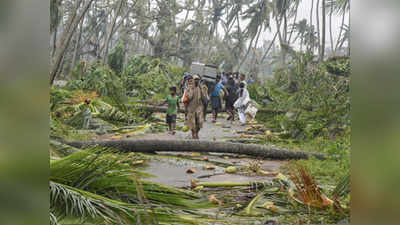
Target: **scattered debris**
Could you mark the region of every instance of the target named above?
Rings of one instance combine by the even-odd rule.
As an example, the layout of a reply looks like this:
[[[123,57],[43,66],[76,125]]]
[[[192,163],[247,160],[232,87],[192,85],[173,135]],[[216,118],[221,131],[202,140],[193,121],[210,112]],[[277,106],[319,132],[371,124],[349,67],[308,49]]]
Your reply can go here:
[[[188,168],[190,169],[187,169],[186,173],[191,174],[195,173],[197,171],[193,168]]]
[[[222,201],[217,199],[215,196],[216,195],[210,195],[209,200],[209,202],[215,204],[222,205]]]
[[[237,168],[232,166],[228,167],[227,167],[225,171],[227,173],[236,173],[237,172]]]
[[[211,165],[206,165],[205,169],[206,168],[208,170],[215,170],[215,166]]]

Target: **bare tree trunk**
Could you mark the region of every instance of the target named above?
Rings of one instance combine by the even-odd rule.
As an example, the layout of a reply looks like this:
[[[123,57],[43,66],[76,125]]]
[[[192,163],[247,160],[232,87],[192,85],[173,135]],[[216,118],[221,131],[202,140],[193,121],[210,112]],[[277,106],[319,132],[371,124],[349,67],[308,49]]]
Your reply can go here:
[[[261,64],[265,59],[265,58],[268,54],[272,47],[278,35],[278,30],[275,34],[273,39],[268,47],[266,51],[262,57],[260,61]]]
[[[178,36],[176,46],[178,47],[176,47],[179,51],[180,47],[180,43],[182,34],[184,31],[183,29],[182,31],[178,33]],[[187,10],[185,17],[185,18],[182,24],[184,24],[181,26],[185,26],[186,23],[188,18],[189,12],[189,10]]]
[[[330,12],[329,25],[330,29],[329,27],[330,33],[330,39],[331,51],[333,55],[336,55],[335,51],[333,38],[332,25],[332,20],[333,10],[333,6],[331,3]]]
[[[308,159],[311,155],[319,159],[325,159],[326,155],[319,153],[307,152],[296,150],[281,149],[276,147],[272,147],[260,145],[223,142],[209,141],[187,140],[127,140],[113,140],[105,141],[83,142],[66,142],[68,145],[79,148],[83,148],[91,146],[100,146],[113,148],[122,152],[142,152],[146,153],[163,152],[185,152],[189,151],[194,152],[208,153],[209,152],[238,154],[247,155],[268,159],[284,160],[291,159]]]
[[[64,68],[65,64],[65,57],[63,57],[61,63],[61,64],[58,71],[57,70],[57,74],[61,74]]]
[[[316,10],[316,14],[317,30],[317,38],[318,50],[317,48],[318,52],[319,57],[321,53],[321,52],[320,35],[320,27],[319,12],[320,0],[317,0]]]
[[[240,63],[239,66],[239,70],[238,68],[239,72],[243,64],[246,60],[249,53],[252,47],[253,42],[257,35],[258,37],[259,33],[263,30],[261,28],[263,27],[259,27],[257,31],[257,34],[253,36],[249,44],[249,46],[246,53],[244,57]]]
[[[254,53],[252,58],[251,60],[250,67],[249,71],[253,71],[252,67],[254,66],[254,62],[257,61],[257,47],[259,39],[259,37],[262,31],[262,27],[261,27],[259,32],[256,38],[255,43],[253,49]],[[257,75],[256,73],[255,75]]]
[[[287,10],[286,8],[284,13],[283,17],[284,21],[283,28],[284,26],[283,33],[283,40],[285,44],[289,43],[287,41],[288,36],[287,38],[287,34],[288,27],[287,18]],[[284,6],[286,7],[286,5]]]
[[[345,13],[343,13],[342,18],[342,20],[339,34],[337,40],[337,42],[335,48],[335,52],[336,52],[340,43],[340,38],[342,35],[343,28],[345,21]]]
[[[73,55],[73,59],[72,59],[70,71],[69,76],[70,79],[72,79],[72,74],[76,64],[78,52],[80,47],[80,43],[83,29],[83,22],[84,20],[82,19],[80,24],[79,33],[77,34],[75,47]]]
[[[312,28],[313,22],[313,14],[314,0],[312,0],[310,14],[310,29]],[[309,49],[312,53],[313,52],[313,48],[314,44],[312,40],[312,34],[313,36],[312,30],[310,30],[309,35],[309,40],[310,38],[309,44],[310,44]]]
[[[57,36],[58,28],[56,28],[56,30],[54,32],[53,37],[53,41],[52,46],[53,44],[51,56],[52,62],[53,65],[53,61],[57,46],[56,44],[57,42]]]
[[[61,62],[61,61],[75,31],[79,23],[83,18],[86,13],[94,0],[88,0],[88,2],[86,3],[81,11],[78,16],[74,17],[70,22],[69,29],[65,30],[65,31],[62,36],[60,43],[60,47],[58,47],[55,56],[55,62],[51,69],[50,76],[50,85],[52,85],[54,81],[60,66]]]
[[[282,48],[283,43],[283,39],[282,34],[280,29],[281,25],[281,21],[278,20],[277,15],[275,19],[276,20],[277,30],[278,37],[279,39],[281,54],[281,61],[282,65],[284,64],[286,56],[286,52],[285,48]]]
[[[297,21],[298,12],[298,8],[300,4],[301,3],[297,3],[295,16],[293,22],[294,25]],[[292,35],[294,31],[294,29],[292,29],[289,36],[288,43],[291,43]]]
[[[324,60],[325,52],[326,33],[326,15],[325,0],[322,0],[322,34],[321,47],[320,62],[322,62]]]
[[[115,13],[110,29],[106,37],[104,53],[103,58],[103,64],[104,66],[107,62],[108,55],[109,49],[110,41],[113,35],[115,26],[116,24],[117,19],[119,16],[124,0],[120,0],[119,3],[117,11]]]

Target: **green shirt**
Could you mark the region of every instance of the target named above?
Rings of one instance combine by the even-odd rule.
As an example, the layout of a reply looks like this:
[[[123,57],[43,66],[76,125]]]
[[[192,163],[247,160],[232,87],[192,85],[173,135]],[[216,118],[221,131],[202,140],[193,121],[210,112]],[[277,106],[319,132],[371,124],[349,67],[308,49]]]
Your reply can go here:
[[[168,104],[167,115],[176,115],[177,113],[177,105],[179,101],[179,98],[177,96],[173,97],[170,95],[169,94],[166,100],[166,101]]]

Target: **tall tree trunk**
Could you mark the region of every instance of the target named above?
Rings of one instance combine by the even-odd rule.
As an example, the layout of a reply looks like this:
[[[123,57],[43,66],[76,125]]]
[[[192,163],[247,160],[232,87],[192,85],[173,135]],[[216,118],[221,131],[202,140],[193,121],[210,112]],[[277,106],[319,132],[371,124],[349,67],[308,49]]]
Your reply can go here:
[[[286,48],[281,47],[283,46],[283,39],[282,34],[280,29],[281,25],[281,20],[278,19],[276,15],[275,20],[276,20],[277,32],[279,40],[281,53],[280,56],[281,54],[281,61],[282,65],[284,64],[286,56]]]
[[[69,74],[69,78],[72,79],[72,77],[73,71],[76,65],[77,58],[79,49],[80,48],[80,44],[83,28],[83,24],[84,20],[82,18],[80,25],[79,31],[76,38],[76,42],[74,50],[73,57],[71,64],[71,66]]]
[[[320,27],[319,12],[320,0],[317,0],[316,10],[316,14],[317,30],[317,36],[318,54],[319,58],[321,54],[321,46],[320,39],[321,41],[320,32]]]
[[[260,27],[260,30],[256,38],[253,49],[254,53],[250,63],[250,68],[247,70],[255,72],[253,73],[256,76],[252,78],[258,79],[257,78],[258,74],[258,70],[259,71],[257,66],[255,66],[255,64],[256,62],[258,66],[257,51],[257,47],[260,35],[262,31],[262,27]]]
[[[129,52],[130,47],[129,42],[130,38],[129,37],[127,23],[126,19],[124,19],[123,29],[122,32],[122,37],[124,44],[124,60],[123,64],[124,66],[127,65],[128,62]]]
[[[320,62],[322,62],[324,60],[325,52],[326,33],[326,9],[325,0],[322,0],[322,34],[321,47]]]
[[[295,16],[293,21],[293,25],[297,22],[298,10],[298,6],[299,8],[300,3],[295,3],[297,4],[296,7],[296,11]],[[289,39],[288,38],[288,43],[291,43],[292,35],[294,31],[294,30],[293,28],[290,32]]]
[[[119,3],[118,7],[115,13],[114,17],[112,21],[111,26],[108,33],[106,37],[104,53],[103,58],[103,64],[104,66],[107,62],[108,55],[109,49],[110,41],[114,33],[114,29],[116,24],[117,19],[119,16],[123,3],[124,0],[120,0]]]
[[[176,47],[178,51],[180,49],[180,45],[181,37],[184,31],[183,29],[182,31],[178,33],[178,36],[176,46],[178,47]],[[189,10],[187,10],[185,17],[185,18],[182,24],[184,24],[181,26],[185,26],[186,23],[188,18],[189,12]]]
[[[266,51],[262,57],[260,61],[261,64],[265,59],[265,58],[268,54],[274,44],[275,41],[278,35],[278,30],[275,34],[273,39],[268,47]]]
[[[311,1],[310,19],[310,24],[309,39],[310,39],[309,42],[309,48],[308,46],[309,51],[313,53],[313,49],[314,43],[312,39],[313,34],[312,30],[313,22],[313,12],[314,4],[314,0]]]
[[[288,25],[287,20],[287,14],[286,10],[287,12],[286,8],[283,16],[284,21],[283,26],[284,30],[283,28],[283,40],[286,45],[288,43],[287,40],[288,37],[287,36]]]
[[[110,140],[108,141],[80,142],[64,142],[67,144],[79,148],[83,148],[96,145],[100,146],[113,148],[122,152],[142,152],[147,153],[162,152],[166,151],[171,152],[185,152],[189,151],[194,152],[209,153],[207,152],[225,153],[242,154],[268,159],[284,160],[291,159],[308,159],[311,155],[319,159],[325,159],[326,155],[319,153],[307,152],[296,150],[281,149],[276,147],[269,147],[261,145],[232,143],[226,142],[207,141],[185,140]]]
[[[335,48],[335,52],[337,52],[338,47],[340,43],[340,39],[342,35],[343,28],[345,21],[345,13],[343,13],[342,18],[340,30],[337,40],[337,42]]]
[[[94,0],[88,0],[88,1],[84,6],[79,15],[74,17],[75,18],[70,21],[69,29],[65,30],[62,36],[60,43],[60,47],[58,47],[55,56],[55,62],[51,69],[50,74],[50,85],[52,85],[54,81],[60,66],[62,59],[74,33],[78,25],[83,18],[86,13]]]
[[[302,52],[303,48],[303,37],[299,38],[301,39],[300,46],[300,52]]]
[[[253,36],[249,44],[249,46],[246,53],[244,57],[239,65],[239,70],[238,68],[239,72],[243,64],[246,60],[249,53],[252,47],[253,42],[256,37],[256,35],[257,37],[262,30],[262,27],[259,27],[257,30],[257,34]]]
[[[54,32],[53,36],[53,40],[51,41],[53,41],[52,46],[53,44],[52,49],[51,57],[52,61],[52,66],[54,63],[53,61],[57,46],[57,39],[58,25]]]
[[[332,20],[333,10],[333,6],[331,3],[330,12],[329,23],[330,37],[330,41],[331,51],[333,55],[336,55],[335,51],[333,38],[332,25]]]

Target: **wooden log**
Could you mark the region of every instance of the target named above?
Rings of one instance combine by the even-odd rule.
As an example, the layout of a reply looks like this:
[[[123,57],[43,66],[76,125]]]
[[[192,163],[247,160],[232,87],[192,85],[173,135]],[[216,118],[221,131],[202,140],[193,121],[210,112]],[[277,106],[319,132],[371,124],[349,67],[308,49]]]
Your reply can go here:
[[[163,106],[147,105],[143,105],[137,106],[129,105],[128,108],[136,108],[147,111],[153,112],[166,113],[167,111],[167,107]],[[276,110],[264,108],[260,108],[262,109],[258,109],[258,113],[267,113],[280,114],[287,113],[284,111]],[[179,111],[179,113],[184,113],[184,109],[181,107]],[[212,113],[212,111],[211,110],[207,110],[207,113]],[[221,110],[220,112],[226,112],[225,110]]]
[[[251,144],[245,144],[224,142],[220,142],[197,140],[134,140],[124,139],[126,140],[113,140],[89,142],[77,142],[73,141],[65,143],[78,148],[82,148],[99,145],[97,146],[110,147],[116,149],[122,152],[139,152],[150,153],[167,151],[165,152],[192,152],[207,153],[211,152],[220,153],[227,153],[247,155],[255,157],[259,157],[265,159],[285,160],[296,159],[308,159],[310,155],[320,159],[326,159],[325,155],[321,153],[314,153],[295,150],[281,149],[276,147]]]

